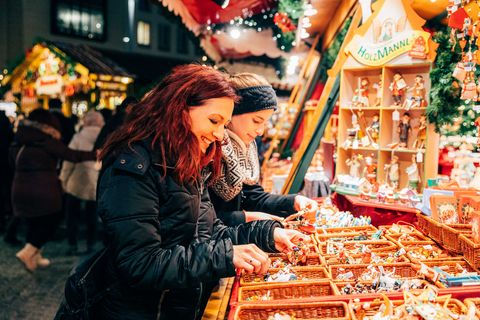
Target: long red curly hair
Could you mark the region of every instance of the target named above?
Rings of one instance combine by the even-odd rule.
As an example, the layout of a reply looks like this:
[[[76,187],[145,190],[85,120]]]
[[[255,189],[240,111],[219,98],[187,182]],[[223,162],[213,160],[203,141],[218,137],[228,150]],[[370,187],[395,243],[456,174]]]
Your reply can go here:
[[[174,176],[178,183],[184,184],[199,181],[201,174],[201,169],[207,162],[211,164],[212,174],[211,181],[219,175],[221,163],[221,141],[215,141],[208,149],[205,155],[201,156],[199,141],[191,131],[191,119],[189,115],[189,108],[193,106],[202,106],[208,99],[227,97],[236,100],[237,97],[234,90],[229,83],[227,75],[212,68],[193,64],[175,67],[159,84],[146,94],[138,104],[133,107],[127,117],[126,121],[117,131],[110,135],[100,153],[99,158],[104,159],[109,155],[119,151],[127,146],[131,148],[133,143],[152,137],[152,150],[159,153],[164,174],[167,172],[167,167],[174,167]]]

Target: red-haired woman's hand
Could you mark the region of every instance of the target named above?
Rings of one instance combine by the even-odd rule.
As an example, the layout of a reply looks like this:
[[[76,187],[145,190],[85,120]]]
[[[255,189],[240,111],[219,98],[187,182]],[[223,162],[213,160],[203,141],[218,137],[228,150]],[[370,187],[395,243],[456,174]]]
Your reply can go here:
[[[267,254],[260,249],[254,244],[249,244],[245,245],[237,245],[233,246],[233,262],[234,266],[238,269],[242,269],[249,273],[265,274],[270,266],[270,261]]]
[[[307,243],[311,241],[311,238],[307,235],[295,230],[289,229],[275,228],[274,232],[274,236],[275,246],[277,250],[283,253],[287,253],[293,250],[293,248],[297,246],[300,242]]]
[[[249,222],[259,220],[273,220],[281,222],[283,222],[284,218],[277,216],[261,212],[259,212],[245,211],[245,214],[246,222]]]

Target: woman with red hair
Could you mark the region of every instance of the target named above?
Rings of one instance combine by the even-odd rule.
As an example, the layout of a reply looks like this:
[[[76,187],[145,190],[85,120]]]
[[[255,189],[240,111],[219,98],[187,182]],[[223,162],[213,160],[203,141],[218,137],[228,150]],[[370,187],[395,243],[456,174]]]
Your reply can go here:
[[[97,190],[98,213],[102,219],[107,239],[108,253],[101,281],[113,285],[91,311],[100,319],[199,319],[203,312],[201,303],[204,299],[203,284],[235,275],[235,267],[250,272],[265,273],[270,265],[266,251],[290,251],[303,235],[298,232],[284,229],[277,221],[257,221],[232,228],[225,227],[216,217],[205,184],[219,174],[224,126],[230,121],[236,96],[225,75],[209,67],[186,65],[177,68],[143,98],[132,110],[123,126],[108,139],[101,153],[103,167]],[[56,319],[68,319],[67,314],[59,312]]]

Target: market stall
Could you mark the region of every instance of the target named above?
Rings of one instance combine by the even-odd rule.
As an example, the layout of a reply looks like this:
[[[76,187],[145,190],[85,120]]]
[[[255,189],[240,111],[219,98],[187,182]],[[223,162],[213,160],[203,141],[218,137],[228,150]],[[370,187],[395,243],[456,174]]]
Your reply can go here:
[[[49,98],[60,98],[65,102],[63,111],[69,114],[82,114],[90,105],[99,108],[113,108],[123,100],[129,91],[129,85],[133,83],[134,77],[122,68],[93,49],[84,45],[76,45],[57,42],[42,41],[34,45],[26,54],[19,64],[5,70],[1,80],[0,93],[7,93],[17,97],[21,111],[27,112],[40,106],[47,107]]]

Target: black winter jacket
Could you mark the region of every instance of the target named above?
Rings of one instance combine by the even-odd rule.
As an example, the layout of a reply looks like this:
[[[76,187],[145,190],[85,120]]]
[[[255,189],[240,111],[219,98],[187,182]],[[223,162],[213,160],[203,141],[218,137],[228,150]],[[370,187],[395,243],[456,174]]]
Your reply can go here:
[[[245,222],[246,219],[243,210],[250,211],[257,211],[272,214],[277,216],[286,217],[294,213],[294,201],[296,194],[288,195],[276,195],[268,193],[259,185],[248,185],[244,184],[241,193],[231,200],[227,201],[215,194],[214,190],[210,190],[210,195],[217,217],[223,221],[228,226],[236,226]]]
[[[154,156],[146,143],[133,144],[133,150],[127,150],[108,161],[104,161],[104,170],[99,181],[98,192],[98,212],[103,221],[111,254],[105,276],[110,281],[119,281],[119,287],[110,291],[97,309],[98,319],[199,319],[203,310],[199,310],[199,302],[202,298],[202,283],[208,282],[235,275],[233,260],[233,245],[251,243],[256,243],[263,251],[274,252],[273,229],[282,225],[272,221],[264,221],[241,225],[235,228],[228,228],[217,219],[207,192],[203,184],[183,186],[176,183],[169,172],[163,178],[158,158]]]

